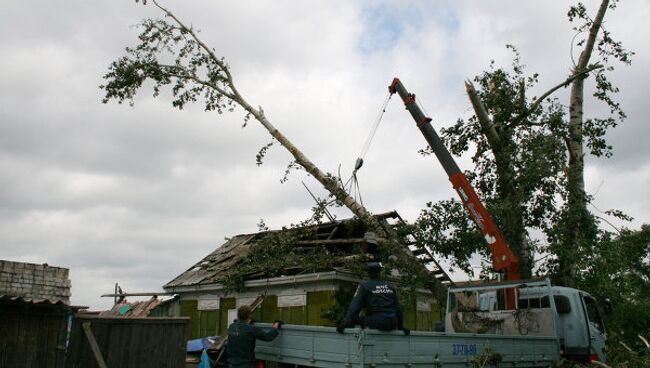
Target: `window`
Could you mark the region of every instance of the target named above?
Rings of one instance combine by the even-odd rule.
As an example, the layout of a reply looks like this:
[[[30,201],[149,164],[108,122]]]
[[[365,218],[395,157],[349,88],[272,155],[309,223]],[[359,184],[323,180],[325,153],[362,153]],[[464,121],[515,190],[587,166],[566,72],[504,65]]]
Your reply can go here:
[[[597,305],[596,300],[592,297],[587,295],[583,295],[583,298],[588,316],[589,322],[597,328],[601,333],[605,332],[604,328]]]
[[[531,298],[529,297],[523,297],[519,299],[518,304],[518,308],[521,309],[532,308],[530,309],[539,308],[550,308],[549,298],[547,295],[540,298],[538,297]],[[571,311],[570,302],[567,296],[561,295],[554,295],[554,300],[556,307],[557,312],[560,314],[568,313]]]

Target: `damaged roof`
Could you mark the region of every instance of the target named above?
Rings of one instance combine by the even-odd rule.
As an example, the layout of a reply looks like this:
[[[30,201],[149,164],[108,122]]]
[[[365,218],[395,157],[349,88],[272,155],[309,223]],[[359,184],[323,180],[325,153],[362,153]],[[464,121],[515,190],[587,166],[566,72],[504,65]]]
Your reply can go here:
[[[163,301],[155,296],[146,301],[129,302],[125,300],[114,305],[111,310],[103,311],[99,313],[99,316],[104,317],[145,317],[149,315],[151,311],[163,302]]]
[[[275,230],[249,234],[242,234],[231,238],[225,243],[177,277],[162,287],[165,289],[183,286],[205,285],[218,283],[220,278],[227,275],[228,271],[239,264],[250,252],[251,248],[261,239],[271,234],[277,234],[286,230]],[[335,248],[340,251],[338,257],[365,253],[371,251],[372,240],[365,236],[365,227],[352,228],[348,225],[358,220],[353,218],[314,225],[309,227],[313,232],[313,236],[308,239],[299,239],[293,247],[306,248],[324,246],[330,248]],[[396,210],[386,213],[374,215],[381,224],[388,227],[393,227],[398,223],[403,222]],[[286,269],[286,275],[295,275],[303,271],[299,265]],[[248,275],[247,279],[265,278],[264,271],[260,270],[257,274]]]

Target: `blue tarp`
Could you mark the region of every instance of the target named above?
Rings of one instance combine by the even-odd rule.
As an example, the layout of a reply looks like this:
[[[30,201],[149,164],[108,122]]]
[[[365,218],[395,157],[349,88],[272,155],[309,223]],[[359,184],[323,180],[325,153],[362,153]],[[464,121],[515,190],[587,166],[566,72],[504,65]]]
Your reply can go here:
[[[202,338],[190,340],[187,341],[187,352],[190,353],[195,352],[199,352],[210,347],[219,336],[210,336]]]
[[[207,351],[208,350],[203,350],[201,357],[201,360],[199,366],[196,368],[212,368],[212,365],[208,356]]]

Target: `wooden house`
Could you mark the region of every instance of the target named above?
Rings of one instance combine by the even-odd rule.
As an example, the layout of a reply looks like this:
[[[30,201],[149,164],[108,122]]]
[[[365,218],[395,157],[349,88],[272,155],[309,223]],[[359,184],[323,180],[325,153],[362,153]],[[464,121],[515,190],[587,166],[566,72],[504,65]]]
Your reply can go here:
[[[299,228],[260,232],[235,236],[181,274],[163,286],[166,292],[178,294],[176,309],[181,316],[191,317],[189,338],[220,335],[236,316],[236,308],[243,304],[250,304],[260,295],[264,296],[261,306],[254,311],[254,320],[269,322],[279,319],[291,324],[334,326],[335,315],[343,313],[361,278],[361,273],[346,268],[346,262],[357,257],[367,257],[377,245],[360,221],[353,219],[347,219]],[[443,308],[429,290],[417,290],[417,300],[402,301],[406,327],[416,330],[433,330],[434,322],[442,319]],[[412,251],[404,244],[409,255],[421,258],[438,284],[451,281],[427,251]],[[271,254],[264,254],[264,248],[271,238],[280,238],[290,231],[295,235],[284,238],[291,244]],[[375,215],[383,226],[394,227],[402,221],[396,211]],[[272,268],[277,266],[272,260],[298,256],[304,254],[294,262],[280,262],[282,269]],[[310,259],[310,254],[325,256],[322,262]],[[320,253],[308,253],[317,249]]]

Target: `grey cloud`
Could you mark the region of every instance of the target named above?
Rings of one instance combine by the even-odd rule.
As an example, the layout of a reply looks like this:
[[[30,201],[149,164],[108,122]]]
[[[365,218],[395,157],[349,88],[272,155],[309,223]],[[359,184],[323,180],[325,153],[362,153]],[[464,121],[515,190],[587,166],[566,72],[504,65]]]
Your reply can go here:
[[[129,291],[155,290],[222,243],[223,236],[254,232],[260,217],[275,228],[305,219],[313,202],[300,183],[303,179],[320,197],[327,194],[304,172],[291,173],[288,184],[278,183],[291,156],[278,146],[271,149],[262,167],[255,166],[255,152],[271,139],[254,121],[242,130],[242,113],[220,115],[204,113],[198,105],[179,112],[171,108],[168,93],[152,100],[150,90],[138,95],[135,107],[101,103],[102,93],[98,88],[110,62],[136,41],[137,29],[130,27],[144,17],[161,16],[154,8],[132,2],[39,2],[33,3],[11,2],[0,15],[0,184],[0,250],[4,258],[71,267],[74,303],[108,307],[111,300],[99,300],[98,295],[110,291],[117,280]],[[486,68],[491,57],[508,64],[510,57],[503,44],[517,43],[530,70],[542,72],[544,85],[551,85],[565,76],[571,64],[567,49],[572,34],[565,20],[566,4],[459,2],[443,7],[417,2],[408,3],[429,22],[400,24],[405,29],[398,42],[382,51],[363,55],[359,47],[365,27],[362,11],[370,5],[382,7],[388,12],[405,5],[401,2],[329,2],[217,3],[201,1],[166,4],[191,25],[231,64],[241,91],[253,105],[262,105],[271,121],[324,170],[336,173],[340,163],[343,176],[347,178],[394,75],[402,78],[423,103],[439,128],[470,112],[462,81]],[[412,221],[426,202],[455,196],[436,160],[416,153],[425,143],[398,100],[392,102],[359,175],[363,199],[372,211],[396,210]],[[646,180],[648,149],[645,98],[647,47],[642,37],[647,23],[635,21],[647,11],[642,0],[622,3],[608,23],[615,35],[625,35],[624,43],[639,53],[632,68],[620,67],[616,75],[629,119],[610,135],[616,154],[611,160],[590,161],[594,182],[613,172],[612,186],[634,178],[632,168],[638,168],[637,180]],[[648,197],[615,196],[611,190],[599,194],[605,208],[612,202],[631,209],[639,223],[648,221]],[[462,168],[472,169],[467,157],[459,158]],[[445,13],[457,23],[456,28],[443,18]],[[339,217],[350,217],[347,210],[337,209]]]

